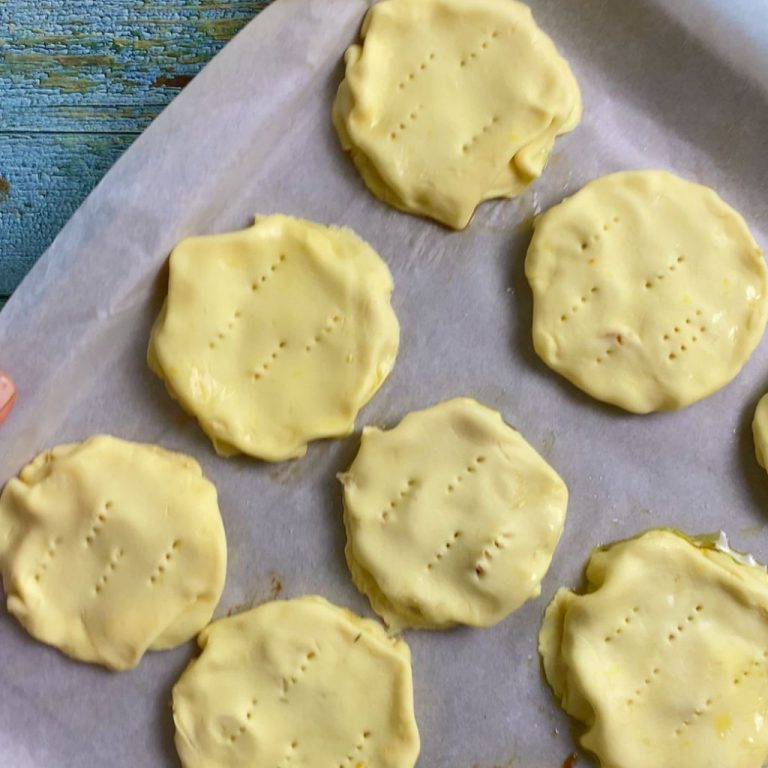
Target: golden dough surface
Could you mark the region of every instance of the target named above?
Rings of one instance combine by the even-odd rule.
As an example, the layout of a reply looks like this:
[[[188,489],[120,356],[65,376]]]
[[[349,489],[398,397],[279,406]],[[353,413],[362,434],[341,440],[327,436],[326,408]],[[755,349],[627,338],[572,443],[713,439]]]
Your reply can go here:
[[[756,408],[752,424],[753,437],[755,448],[755,452],[758,463],[764,468],[768,469],[768,395],[764,395],[760,400]]]
[[[534,296],[533,343],[538,354],[548,366],[591,396],[636,413],[678,409],[706,397],[730,382],[739,372],[763,336],[768,310],[768,272],[761,252],[742,217],[710,189],[662,171],[627,171],[599,178],[538,218],[524,268]]]
[[[410,653],[404,641],[388,637],[379,623],[361,618],[316,596],[266,603],[250,611],[215,622],[202,632],[198,641],[203,653],[182,674],[172,692],[177,750],[184,768],[289,768],[299,766],[329,766],[335,768],[413,768],[421,745],[414,717]]]
[[[393,630],[405,627],[444,628],[458,623],[483,627],[493,625],[540,592],[540,582],[548,568],[564,524],[568,494],[564,483],[517,431],[505,424],[500,415],[469,398],[457,398],[406,416],[397,427],[386,431],[366,427],[359,452],[348,471],[340,476],[344,489],[344,517],[347,534],[346,558],[356,585]]]
[[[527,6],[514,0],[383,0],[370,9],[362,26],[361,43],[351,46],[345,55],[346,75],[339,89],[333,110],[333,120],[343,148],[348,151],[370,190],[379,198],[403,211],[425,215],[456,229],[465,228],[479,202],[490,198],[515,196],[541,174],[556,136],[574,129],[581,117],[580,91],[567,63],[561,58],[551,40],[537,27]]]
[[[209,622],[223,589],[226,569],[226,542],[215,489],[194,459],[153,445],[136,444],[101,434],[79,444],[61,445],[38,456],[6,485],[0,498],[0,566],[8,608],[32,636],[74,658],[122,671],[137,665],[145,651],[170,648],[190,639]]]
[[[373,249],[348,229],[335,228],[281,215],[258,217],[252,228],[227,234],[188,238],[171,253],[168,297],[152,331],[148,352],[149,367],[163,379],[170,394],[195,416],[219,453],[226,456],[241,452],[270,462],[302,457],[312,440],[350,434],[357,414],[383,383],[393,367],[399,344],[399,326],[390,302],[393,286],[390,271]]]
[[[768,574],[745,557],[717,548],[707,539],[689,539],[671,530],[651,530],[637,537],[594,551],[587,566],[585,594],[560,589],[547,610],[538,642],[547,680],[565,710],[584,726],[581,744],[598,756],[602,768],[761,768],[768,757]]]

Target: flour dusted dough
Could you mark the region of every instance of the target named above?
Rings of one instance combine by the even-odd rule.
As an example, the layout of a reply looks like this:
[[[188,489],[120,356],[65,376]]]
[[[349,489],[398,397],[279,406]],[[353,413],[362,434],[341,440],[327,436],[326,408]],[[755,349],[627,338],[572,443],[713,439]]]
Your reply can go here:
[[[579,86],[550,39],[536,25],[527,6],[512,0],[383,0],[370,9],[361,28],[362,43],[350,47],[346,54],[346,76],[339,88],[332,115],[343,148],[349,151],[366,184],[377,197],[399,209],[431,217],[453,228],[466,227],[477,205],[485,199],[515,196],[541,174],[556,136],[574,129],[581,117]]]
[[[692,540],[669,530],[655,530],[594,552],[586,569],[587,591],[583,596],[561,589],[547,610],[539,641],[546,677],[565,710],[586,727],[581,744],[597,755],[603,768],[760,768],[768,758],[768,576],[763,568],[747,564],[747,559],[716,549],[709,540]]]
[[[393,282],[387,266],[369,246],[348,229],[333,228],[280,215],[259,217],[250,229],[222,235],[189,238],[180,243],[171,254],[168,297],[152,331],[148,354],[149,367],[164,379],[170,394],[195,416],[222,456],[242,452],[271,462],[303,456],[310,440],[348,434],[353,430],[356,413],[374,395],[392,369],[399,344],[399,325],[390,304]]]
[[[567,488],[554,471],[499,414],[467,398],[458,398],[409,415],[391,431],[365,428],[359,453],[350,468],[341,478],[344,488],[344,516],[347,533],[346,557],[356,586],[370,598],[372,606],[392,628],[413,627],[440,628],[459,623],[480,626],[493,625],[540,592],[540,582],[548,568],[563,527],[567,504]]]
[[[759,463],[764,468],[768,469],[768,394],[761,398],[756,408],[752,425],[756,456]]]
[[[680,408],[709,395],[733,380],[762,337],[766,321],[768,294],[765,262],[743,219],[711,190],[659,170],[616,173],[594,181],[537,220],[525,267],[534,295],[533,338],[536,351],[546,364],[591,396],[637,413]]]
[[[290,768],[296,766],[327,766],[331,768],[412,768],[419,753],[419,737],[413,711],[413,696],[409,649],[403,641],[388,637],[380,624],[359,617],[316,596],[268,603],[255,609],[211,624],[198,639],[203,654],[189,665],[174,688],[173,702],[177,750],[184,768]]]
[[[15,615],[31,635],[74,658],[120,670],[134,667],[147,649],[158,650],[178,645],[196,634],[209,621],[223,589],[226,566],[226,542],[215,489],[192,458],[151,445],[131,443],[108,436],[95,436],[83,443],[63,445],[41,454],[7,484],[0,498],[0,568],[9,612]]]

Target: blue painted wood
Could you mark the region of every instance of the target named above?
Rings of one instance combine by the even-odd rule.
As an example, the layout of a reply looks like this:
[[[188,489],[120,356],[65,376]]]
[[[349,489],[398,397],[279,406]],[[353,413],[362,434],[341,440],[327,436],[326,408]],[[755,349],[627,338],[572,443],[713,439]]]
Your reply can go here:
[[[0,0],[0,306],[48,245],[63,224],[121,153],[196,73],[241,28],[272,0]]]

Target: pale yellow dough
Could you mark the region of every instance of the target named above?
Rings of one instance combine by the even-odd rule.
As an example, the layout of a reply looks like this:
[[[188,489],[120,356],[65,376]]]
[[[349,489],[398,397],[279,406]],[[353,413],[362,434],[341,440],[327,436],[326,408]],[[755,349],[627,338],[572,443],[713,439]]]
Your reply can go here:
[[[216,622],[203,631],[198,640],[202,653],[181,676],[172,693],[177,749],[184,768],[290,768],[315,766],[333,768],[412,768],[421,747],[413,710],[413,692],[409,650],[405,642],[388,637],[379,623],[361,618],[316,596],[268,603],[250,611]]]
[[[767,269],[760,251],[741,216],[709,189],[661,171],[622,172],[600,178],[538,218],[524,267],[534,295],[533,338],[535,350],[546,364],[593,397],[637,413],[677,409],[704,398],[727,384],[739,373],[763,335],[768,307]]]
[[[540,582],[548,568],[563,527],[567,505],[567,488],[555,472],[514,429],[505,424],[499,414],[468,398],[458,398],[409,415],[392,431],[365,428],[359,453],[348,471],[340,476],[344,489],[344,518],[347,535],[346,556],[355,584],[394,631],[406,627],[441,628],[461,623],[485,628],[498,622],[540,591]]]
[[[693,540],[669,530],[652,530],[638,537],[593,552],[586,570],[587,594],[581,595],[561,589],[546,611],[539,642],[546,678],[566,711],[585,726],[581,745],[597,755],[603,768],[760,768],[768,758],[768,579],[764,569],[747,563],[747,559],[716,549],[709,539]]]
[[[768,470],[768,394],[761,398],[756,408],[752,425],[753,435],[756,457],[759,464]]]
[[[581,117],[580,90],[567,63],[561,58],[551,40],[537,27],[527,6],[513,0],[383,0],[371,7],[362,25],[361,42],[346,51],[346,76],[340,86],[333,110],[333,121],[343,148],[349,151],[366,184],[377,197],[403,211],[421,214],[458,229],[467,225],[477,205],[485,199],[515,196],[542,173],[556,136],[574,129]]]
[[[392,369],[399,345],[399,326],[390,302],[394,284],[387,266],[369,246],[348,229],[334,228],[280,215],[258,217],[252,228],[222,235],[190,238],[181,242],[171,254],[168,298],[153,328],[148,353],[149,367],[164,379],[170,394],[195,416],[219,453],[226,456],[240,452],[272,462],[303,456],[310,440],[350,434],[358,411],[374,395]]]
[[[136,666],[145,651],[169,648],[188,640],[209,622],[223,589],[226,567],[226,542],[215,489],[192,458],[151,445],[131,443],[108,436],[95,436],[83,443],[63,445],[43,453],[23,469],[18,479],[9,480],[0,498],[0,565],[8,609],[36,639],[54,646],[75,659],[101,664],[116,671]]]

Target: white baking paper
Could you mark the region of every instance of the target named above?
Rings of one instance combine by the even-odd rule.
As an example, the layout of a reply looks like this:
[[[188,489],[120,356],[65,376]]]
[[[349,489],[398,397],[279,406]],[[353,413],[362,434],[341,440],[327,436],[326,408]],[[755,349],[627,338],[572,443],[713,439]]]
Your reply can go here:
[[[0,315],[0,365],[18,382],[18,406],[0,430],[0,481],[4,481],[43,448],[104,431],[195,455],[218,488],[231,553],[227,584],[217,615],[270,598],[318,593],[368,616],[369,605],[355,590],[344,563],[340,489],[334,475],[348,466],[358,447],[358,436],[313,445],[305,459],[275,466],[217,456],[193,420],[185,417],[144,363],[148,332],[162,300],[166,254],[184,236],[246,227],[255,213],[281,212],[352,227],[378,250],[393,270],[403,343],[393,375],[361,415],[359,424],[395,425],[407,411],[456,395],[470,394],[500,411],[562,474],[572,492],[567,525],[541,596],[493,629],[406,633],[412,647],[423,768],[558,768],[573,748],[570,727],[541,678],[535,640],[543,609],[558,586],[577,584],[590,548],[656,525],[675,525],[694,533],[726,529],[733,545],[768,562],[768,477],[754,461],[749,424],[756,400],[768,387],[768,342],[763,343],[740,376],[722,392],[679,413],[637,417],[597,404],[549,371],[534,355],[531,342],[531,297],[522,272],[532,216],[599,175],[625,168],[663,167],[712,186],[745,216],[759,242],[768,246],[768,68],[765,3],[704,0],[531,0],[535,16],[573,66],[584,93],[584,123],[558,142],[544,177],[517,200],[485,204],[461,234],[389,209],[369,195],[337,141],[328,118],[344,50],[355,38],[367,0],[279,0],[236,37],[127,152],[76,213]],[[192,644],[174,651],[149,654],[135,671],[117,675],[75,662],[30,639],[4,610],[0,611],[0,766],[11,768],[137,768],[176,765],[169,690],[193,652]]]

